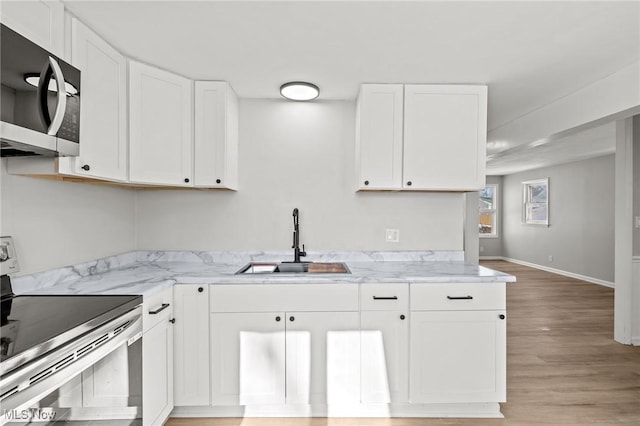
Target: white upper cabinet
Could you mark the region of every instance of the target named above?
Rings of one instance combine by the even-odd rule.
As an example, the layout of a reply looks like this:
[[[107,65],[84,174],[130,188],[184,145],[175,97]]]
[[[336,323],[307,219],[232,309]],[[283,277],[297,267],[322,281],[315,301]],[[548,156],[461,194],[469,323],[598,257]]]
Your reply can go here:
[[[129,179],[133,183],[181,186],[193,186],[192,95],[192,80],[143,64],[131,61],[129,65],[130,75],[130,137],[129,144],[130,162]]]
[[[399,84],[367,84],[362,86],[358,100],[356,150],[359,189],[396,189],[401,186],[402,178],[403,109],[403,86]]]
[[[127,177],[127,76],[126,59],[118,52],[77,19],[72,20],[72,63],[81,70],[81,89],[82,93],[80,135],[80,153],[78,157],[67,157],[59,159],[60,172],[117,181],[126,181]]]
[[[238,102],[236,94],[228,83],[219,81],[195,81],[195,123],[194,172],[195,186],[234,189],[238,189]]]
[[[481,190],[485,184],[487,87],[480,86],[405,85],[404,112],[404,143],[403,188],[410,189],[451,190]]]
[[[57,1],[3,1],[0,5],[0,11],[2,23],[10,27],[15,31],[39,45],[60,58],[64,58],[64,8],[63,4]]]
[[[487,86],[465,85],[411,85],[389,84],[363,84],[358,98],[357,149],[358,189],[381,190],[389,189],[394,190],[474,191],[485,187]]]

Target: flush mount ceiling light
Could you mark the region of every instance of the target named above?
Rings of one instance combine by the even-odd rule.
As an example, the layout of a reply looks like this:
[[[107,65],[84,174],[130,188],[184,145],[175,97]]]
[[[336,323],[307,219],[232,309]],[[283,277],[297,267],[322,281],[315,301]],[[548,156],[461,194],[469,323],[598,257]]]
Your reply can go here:
[[[26,83],[37,88],[39,84],[40,74],[30,73],[24,75],[24,79]],[[65,89],[68,96],[72,96],[77,94],[78,92],[77,88],[68,82],[65,82]],[[49,81],[48,87],[48,91],[53,92],[57,92],[57,84],[56,80],[52,78]]]
[[[311,83],[298,81],[296,82],[290,82],[283,84],[280,88],[280,92],[282,96],[288,99],[298,101],[307,101],[315,99],[319,96],[319,87]]]

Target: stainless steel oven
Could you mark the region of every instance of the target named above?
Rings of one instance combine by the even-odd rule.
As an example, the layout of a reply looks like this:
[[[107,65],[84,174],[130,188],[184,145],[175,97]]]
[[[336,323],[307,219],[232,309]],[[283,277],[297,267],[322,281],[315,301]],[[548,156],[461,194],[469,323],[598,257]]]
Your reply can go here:
[[[16,271],[17,267],[12,241],[3,236],[0,263],[2,267],[2,287],[0,315],[0,424],[56,424],[69,423],[86,424],[109,419],[109,426],[142,424],[142,297],[135,295],[13,295],[7,270]]]

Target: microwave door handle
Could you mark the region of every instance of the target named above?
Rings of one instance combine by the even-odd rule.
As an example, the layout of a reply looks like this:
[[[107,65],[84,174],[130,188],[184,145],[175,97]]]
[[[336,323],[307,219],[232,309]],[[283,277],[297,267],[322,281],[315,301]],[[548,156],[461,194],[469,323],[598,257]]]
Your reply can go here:
[[[49,63],[42,69],[38,86],[38,94],[40,114],[42,120],[47,130],[47,135],[56,135],[61,127],[64,117],[66,109],[66,92],[64,76],[58,62],[53,58],[49,56]],[[53,119],[51,119],[48,110],[48,91],[49,85],[52,75],[55,76],[57,89],[57,101],[56,108]]]

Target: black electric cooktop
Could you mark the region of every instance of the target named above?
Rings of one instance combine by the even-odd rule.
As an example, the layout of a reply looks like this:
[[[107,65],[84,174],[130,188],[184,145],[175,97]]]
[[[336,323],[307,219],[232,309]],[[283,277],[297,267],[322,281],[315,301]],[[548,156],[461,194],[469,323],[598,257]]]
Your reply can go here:
[[[0,375],[4,375],[15,368],[31,360],[25,357],[27,353],[31,357],[35,352],[39,356],[55,348],[84,334],[94,328],[121,315],[142,303],[142,297],[131,295],[20,295],[4,298],[1,303],[0,314]]]

